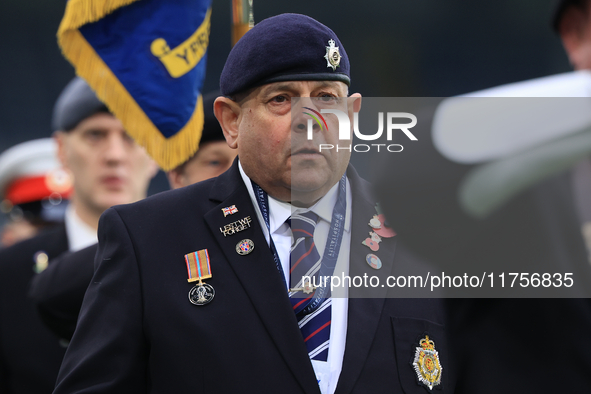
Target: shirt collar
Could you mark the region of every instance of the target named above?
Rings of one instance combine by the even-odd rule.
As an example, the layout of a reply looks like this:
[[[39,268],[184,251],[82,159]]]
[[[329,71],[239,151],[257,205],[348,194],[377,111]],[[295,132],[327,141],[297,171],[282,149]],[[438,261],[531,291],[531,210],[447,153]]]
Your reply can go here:
[[[65,224],[69,247],[69,251],[73,252],[87,247],[98,242],[97,234],[96,230],[84,222],[80,218],[76,213],[72,204],[69,204],[66,210],[65,217]]]
[[[322,198],[309,208],[301,208],[293,206],[289,203],[280,201],[270,196],[269,197],[270,223],[270,232],[273,233],[280,229],[280,228],[293,213],[311,211],[318,215],[321,220],[331,223],[333,209],[338,197],[338,181]],[[250,178],[245,173],[239,160],[239,168],[241,176],[247,188],[252,201],[255,208],[260,215],[260,212]],[[351,224],[350,205],[351,203],[350,192],[347,192],[347,202],[348,208],[346,212],[345,225],[345,231],[349,233]]]

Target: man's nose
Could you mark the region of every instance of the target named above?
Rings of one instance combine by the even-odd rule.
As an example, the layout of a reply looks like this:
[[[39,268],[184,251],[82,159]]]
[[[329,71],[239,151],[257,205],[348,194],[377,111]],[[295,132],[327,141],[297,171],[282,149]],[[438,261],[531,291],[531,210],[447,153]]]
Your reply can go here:
[[[126,147],[127,142],[125,140],[123,136],[117,135],[110,135],[107,141],[107,145],[105,153],[105,157],[106,161],[110,163],[119,162],[123,161],[128,153]]]
[[[319,110],[315,104],[315,100],[308,97],[297,98],[296,106],[292,104],[292,131],[300,133],[304,133],[308,132],[312,133],[320,131],[323,120]]]

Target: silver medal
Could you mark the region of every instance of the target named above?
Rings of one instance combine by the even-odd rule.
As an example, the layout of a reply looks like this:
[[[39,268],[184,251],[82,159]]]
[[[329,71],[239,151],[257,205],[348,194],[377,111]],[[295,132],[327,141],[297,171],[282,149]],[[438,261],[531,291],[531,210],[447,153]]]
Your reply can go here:
[[[212,301],[215,295],[215,289],[210,285],[205,283],[201,283],[194,286],[189,292],[188,297],[190,302],[195,305],[205,305]]]

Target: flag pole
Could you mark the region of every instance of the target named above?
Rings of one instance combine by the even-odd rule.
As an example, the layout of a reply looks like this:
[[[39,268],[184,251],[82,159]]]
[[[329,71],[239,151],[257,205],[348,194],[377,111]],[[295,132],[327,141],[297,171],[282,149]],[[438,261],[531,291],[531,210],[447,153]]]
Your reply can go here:
[[[232,0],[232,48],[244,34],[254,26],[253,5],[253,0]]]

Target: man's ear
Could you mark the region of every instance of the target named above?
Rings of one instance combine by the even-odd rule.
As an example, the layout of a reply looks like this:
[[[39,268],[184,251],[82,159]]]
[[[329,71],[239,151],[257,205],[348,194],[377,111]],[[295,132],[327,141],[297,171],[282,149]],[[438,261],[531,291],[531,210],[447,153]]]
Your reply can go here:
[[[158,165],[154,160],[150,158],[149,168],[150,174],[150,179],[154,178],[157,174],[159,170],[159,166]]]
[[[186,186],[184,180],[184,175],[182,169],[181,171],[181,167],[178,167],[174,169],[167,172],[166,173],[169,183],[172,189],[177,189],[181,187]]]
[[[214,113],[223,131],[227,143],[232,149],[236,149],[238,146],[238,132],[239,120],[241,109],[240,105],[234,101],[226,97],[218,97],[214,103]]]
[[[67,133],[63,131],[56,131],[53,133],[53,137],[57,145],[57,157],[62,167],[67,168],[66,151],[66,145]]]
[[[583,39],[583,33],[587,18],[585,11],[576,6],[570,5],[563,13],[558,26],[558,31],[565,49],[569,58],[570,63],[574,66],[578,65],[579,52]]]
[[[360,93],[355,93],[351,95],[350,95],[347,100],[348,100],[349,117],[352,122],[353,116],[353,112],[359,112],[361,108],[362,97]]]

